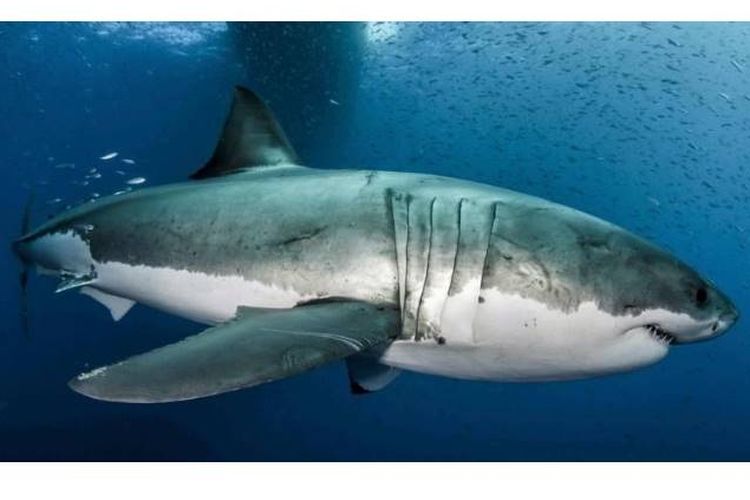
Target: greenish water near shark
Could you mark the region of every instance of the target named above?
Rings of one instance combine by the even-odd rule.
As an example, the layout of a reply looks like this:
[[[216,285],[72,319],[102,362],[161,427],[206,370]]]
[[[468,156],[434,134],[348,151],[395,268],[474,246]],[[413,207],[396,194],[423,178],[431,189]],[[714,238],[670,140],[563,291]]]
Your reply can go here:
[[[748,63],[743,51],[750,33],[748,24],[597,23],[325,24],[52,24],[0,24],[3,52],[0,88],[8,98],[0,129],[5,192],[3,230],[9,242],[17,236],[27,193],[35,192],[35,224],[71,205],[114,192],[183,180],[209,158],[236,83],[250,86],[266,97],[306,166],[379,169],[446,175],[517,190],[586,211],[650,239],[713,280],[744,311],[749,287],[744,265],[748,241]],[[75,293],[53,295],[54,281],[32,278],[29,293],[29,337],[22,336],[16,261],[7,251],[0,358],[0,459],[384,460],[747,460],[748,348],[743,321],[723,338],[699,345],[677,346],[662,363],[636,372],[587,381],[541,384],[470,382],[405,373],[384,391],[359,397],[350,396],[343,365],[333,364],[296,378],[203,400],[146,407],[100,403],[69,392],[64,383],[73,375],[179,339],[204,327],[138,306],[115,325],[104,308]]]

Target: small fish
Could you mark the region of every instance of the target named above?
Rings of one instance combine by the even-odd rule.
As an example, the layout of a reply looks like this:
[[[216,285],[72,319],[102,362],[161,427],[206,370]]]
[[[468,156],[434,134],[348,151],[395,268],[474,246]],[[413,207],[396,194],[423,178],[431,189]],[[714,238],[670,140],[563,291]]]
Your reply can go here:
[[[102,160],[110,160],[118,156],[119,153],[117,152],[111,152],[100,157],[99,159]]]
[[[128,180],[125,182],[129,185],[138,185],[143,183],[147,180],[143,177],[136,177]]]
[[[125,175],[125,172],[121,170],[115,170],[115,174],[116,173],[119,175]]]
[[[728,102],[731,102],[731,100],[730,96],[725,93],[721,92],[718,95]]]
[[[134,165],[136,163],[134,160],[126,158],[120,160],[122,161],[122,162],[130,165]]]
[[[744,72],[743,71],[742,65],[741,65],[735,60],[731,60],[731,64],[740,72]]]
[[[96,192],[93,192],[91,195],[92,198],[99,198],[100,196],[100,194]]]
[[[93,173],[95,174],[87,175],[86,178],[89,179],[98,179],[102,177],[100,173]]]
[[[73,163],[62,163],[55,165],[54,168],[59,169],[73,169],[75,168],[75,164]]]
[[[60,198],[55,198],[48,201],[47,200],[47,204],[56,204],[61,202],[63,200]]]
[[[334,105],[339,106],[340,104],[339,102],[333,99],[329,99],[329,102]]]
[[[92,174],[97,172],[97,168],[91,168],[90,170],[89,168],[89,173]]]

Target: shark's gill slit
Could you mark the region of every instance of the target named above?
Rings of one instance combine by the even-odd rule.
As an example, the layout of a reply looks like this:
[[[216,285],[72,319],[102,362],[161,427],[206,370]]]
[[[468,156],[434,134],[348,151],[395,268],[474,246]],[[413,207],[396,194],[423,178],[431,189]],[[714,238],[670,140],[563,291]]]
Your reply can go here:
[[[434,206],[437,199],[433,197],[429,203],[429,214],[427,219],[429,222],[428,227],[428,232],[426,240],[427,244],[426,262],[420,295],[416,313],[416,323],[417,331],[416,340],[424,340],[427,336],[426,326],[423,324],[421,314],[423,305],[425,298],[425,292],[428,288],[428,281],[430,278],[430,272],[431,260],[434,243],[433,239],[434,217]]]
[[[450,277],[450,283],[448,289],[448,296],[454,295],[457,291],[456,280],[457,268],[458,268],[459,252],[461,247],[462,235],[462,229],[461,225],[462,217],[461,213],[463,208],[463,205],[466,200],[465,198],[461,198],[457,205],[457,233],[455,250],[453,262]]]

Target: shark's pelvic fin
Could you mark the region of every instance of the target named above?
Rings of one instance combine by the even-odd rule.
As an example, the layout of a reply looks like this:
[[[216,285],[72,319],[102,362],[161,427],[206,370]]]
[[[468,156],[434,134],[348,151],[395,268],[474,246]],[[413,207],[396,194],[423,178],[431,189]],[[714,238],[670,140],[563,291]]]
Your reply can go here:
[[[95,273],[91,272],[92,273],[82,275],[62,273],[60,276],[61,280],[58,284],[55,290],[55,293],[60,293],[69,290],[86,286],[96,281],[97,277]]]
[[[103,305],[108,309],[114,321],[119,321],[132,308],[135,303],[133,300],[109,294],[88,286],[86,286],[80,289],[80,293],[87,295]]]
[[[353,394],[364,394],[378,391],[384,388],[394,380],[401,372],[399,369],[387,366],[378,362],[377,358],[364,354],[358,354],[347,358],[346,362],[350,385],[350,389]]]
[[[179,342],[79,376],[70,382],[71,389],[95,399],[120,402],[151,403],[186,400],[218,394],[285,378],[368,349],[395,337],[399,331],[399,314],[397,309],[350,301],[316,303],[258,314],[238,314],[237,318]]]
[[[223,131],[212,157],[201,169],[191,175],[191,179],[200,179],[224,175],[258,166],[265,166],[283,164],[298,164],[298,158],[288,141],[282,129],[265,103],[253,92],[243,87],[237,86],[235,90],[233,104],[224,126]]]

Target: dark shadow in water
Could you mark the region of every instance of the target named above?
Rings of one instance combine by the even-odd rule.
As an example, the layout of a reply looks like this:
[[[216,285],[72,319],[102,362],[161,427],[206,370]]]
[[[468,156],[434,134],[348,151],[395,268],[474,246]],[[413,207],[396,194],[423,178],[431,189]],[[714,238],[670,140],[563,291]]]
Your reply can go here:
[[[9,428],[0,431],[0,461],[200,461],[213,459],[206,444],[173,423],[162,419],[141,417],[124,419],[108,418],[93,421],[85,419],[46,426]]]

